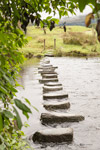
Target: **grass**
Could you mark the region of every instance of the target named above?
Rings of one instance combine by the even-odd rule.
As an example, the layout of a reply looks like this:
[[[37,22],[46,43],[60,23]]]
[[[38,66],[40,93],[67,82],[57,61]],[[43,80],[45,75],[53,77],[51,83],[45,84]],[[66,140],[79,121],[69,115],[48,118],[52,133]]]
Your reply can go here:
[[[48,27],[47,29],[46,27],[46,34],[44,34],[43,29],[32,26],[29,26],[28,29],[27,34],[28,40],[29,40],[27,45],[21,49],[19,50],[21,51],[27,56],[39,56],[43,55],[49,51],[53,51],[54,55],[57,56],[65,56],[72,55],[87,56],[85,55],[95,56],[100,54],[100,45],[95,34],[97,32],[93,32],[93,29],[80,26],[67,26],[67,31],[65,34],[62,27],[57,27],[52,30],[54,31],[49,31]],[[56,39],[56,50],[54,50],[54,39]],[[44,38],[45,40],[45,51],[44,48]]]

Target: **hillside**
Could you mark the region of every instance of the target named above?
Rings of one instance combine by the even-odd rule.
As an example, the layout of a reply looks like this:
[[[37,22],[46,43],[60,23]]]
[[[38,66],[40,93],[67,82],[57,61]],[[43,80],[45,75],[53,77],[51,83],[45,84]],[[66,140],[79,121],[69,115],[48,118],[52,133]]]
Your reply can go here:
[[[72,25],[77,26],[77,25],[80,26],[85,26],[85,17],[87,16],[81,16],[83,15],[79,16],[69,17],[64,17],[64,18],[60,20],[59,25],[62,26],[65,22],[65,25],[70,26],[74,26]],[[96,22],[94,21],[96,20],[92,20],[92,23]]]

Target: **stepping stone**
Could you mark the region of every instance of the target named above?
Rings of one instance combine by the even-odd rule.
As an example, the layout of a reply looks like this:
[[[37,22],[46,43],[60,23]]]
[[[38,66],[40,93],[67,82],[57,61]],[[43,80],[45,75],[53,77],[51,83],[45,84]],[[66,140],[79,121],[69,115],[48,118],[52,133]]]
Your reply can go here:
[[[47,74],[57,74],[57,73],[53,71],[47,71],[49,70],[45,71],[37,72],[42,74],[40,75]]]
[[[68,94],[66,94],[62,92],[57,93],[56,91],[56,93],[52,92],[53,93],[49,93],[43,94],[43,98],[44,100],[49,99],[55,99],[68,98]]]
[[[56,83],[50,82],[48,83],[43,84],[46,86],[54,87],[52,86],[63,86],[61,85],[63,84],[59,83],[54,82]]]
[[[42,77],[45,78],[57,78],[57,75],[55,74],[43,74]]]
[[[58,91],[63,89],[63,87],[61,86],[54,86],[52,87],[48,86],[44,86],[43,88],[43,92]]]
[[[47,69],[39,70],[38,73],[47,72],[54,72],[56,70],[52,68],[51,69]]]
[[[46,60],[42,63],[49,64],[50,62],[50,60]]]
[[[38,69],[43,69],[41,70],[48,69],[57,69],[59,67],[38,67]]]
[[[42,105],[46,108],[44,109],[51,110],[62,109],[66,109],[70,108],[70,103],[68,102],[57,102],[55,103],[45,103]]]
[[[42,124],[50,124],[57,123],[72,122],[77,122],[85,120],[84,119],[84,117],[80,115],[71,114],[63,113],[43,113],[42,112],[41,117]]]
[[[51,73],[52,71],[52,73],[56,70],[54,69],[42,69],[44,70],[39,70],[38,73],[44,73],[44,72],[48,74],[48,72]]]
[[[73,140],[73,129],[71,128],[51,128],[53,129],[48,129],[42,130],[35,132],[35,133],[32,138],[33,142],[44,143],[44,142],[47,143],[51,143],[51,142],[55,143],[68,142],[72,142]]]
[[[45,64],[45,66],[43,63],[42,67],[53,67],[53,66],[49,64]]]
[[[53,82],[58,82],[58,79],[56,78],[52,78],[48,79],[40,79],[39,81],[40,83]]]

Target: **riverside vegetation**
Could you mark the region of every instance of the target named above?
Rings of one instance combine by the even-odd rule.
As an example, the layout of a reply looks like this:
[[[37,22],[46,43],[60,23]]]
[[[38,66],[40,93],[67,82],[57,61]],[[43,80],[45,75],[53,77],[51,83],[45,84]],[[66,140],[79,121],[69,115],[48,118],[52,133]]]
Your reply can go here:
[[[30,58],[34,56],[39,57],[44,56],[48,51],[53,52],[54,55],[57,56],[95,56],[99,56],[100,54],[100,45],[97,39],[97,35],[95,29],[91,28],[87,28],[83,26],[66,26],[67,30],[65,34],[63,28],[64,27],[55,27],[52,32],[47,28],[46,29],[46,34],[44,34],[44,32],[42,28],[33,26],[28,26],[28,32],[27,30],[28,43],[19,51],[23,52],[26,57],[30,57]],[[54,39],[56,39],[56,48],[54,51]],[[44,38],[45,40],[45,51],[44,48]]]

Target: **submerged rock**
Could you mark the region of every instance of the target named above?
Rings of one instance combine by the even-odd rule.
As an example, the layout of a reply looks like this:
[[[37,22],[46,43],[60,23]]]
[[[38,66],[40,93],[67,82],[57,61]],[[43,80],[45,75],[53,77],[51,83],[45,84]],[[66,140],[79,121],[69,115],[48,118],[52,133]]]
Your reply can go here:
[[[78,122],[84,120],[84,117],[81,115],[70,114],[64,113],[43,113],[42,112],[41,117],[42,124],[51,124],[56,123],[71,122]]]
[[[40,79],[39,81],[40,83],[53,82],[58,82],[58,79],[56,78],[52,78],[48,79]]]
[[[34,134],[32,138],[33,142],[43,143],[42,142],[44,143],[45,142],[49,143],[54,142],[52,143],[67,142],[71,142],[73,139],[73,129],[71,128],[59,128],[55,129],[57,128],[53,128],[51,129],[47,129],[38,131]]]
[[[55,92],[50,93],[52,92],[44,94],[43,93],[43,98],[44,100],[49,99],[55,99],[68,98],[68,94],[67,94],[63,92],[56,93],[58,92],[54,93]]]
[[[66,109],[70,108],[70,103],[68,102],[58,102],[54,103],[44,103],[44,105],[42,105],[46,108],[44,109],[51,110],[62,109]]]

